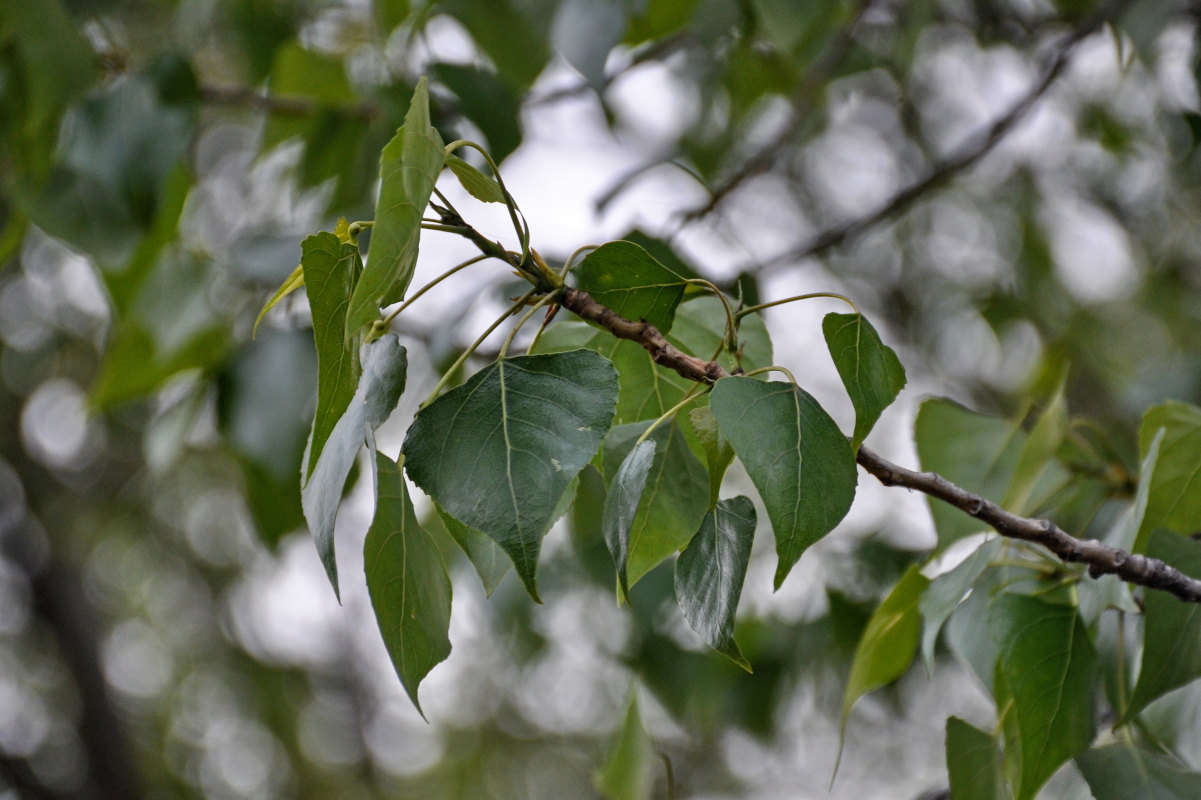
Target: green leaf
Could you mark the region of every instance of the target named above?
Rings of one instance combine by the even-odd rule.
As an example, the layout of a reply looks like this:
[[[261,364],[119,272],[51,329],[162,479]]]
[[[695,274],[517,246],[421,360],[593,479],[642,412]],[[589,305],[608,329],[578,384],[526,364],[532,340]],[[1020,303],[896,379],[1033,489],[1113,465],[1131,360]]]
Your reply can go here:
[[[559,6],[555,14],[551,35],[554,46],[572,67],[578,70],[594,90],[601,91],[605,86],[604,66],[610,50],[620,41],[626,26],[626,14],[621,0],[565,0]]]
[[[630,534],[644,491],[656,448],[656,441],[649,438],[634,446],[622,461],[608,487],[603,508],[602,527],[605,541],[615,563],[619,587],[626,602],[629,602],[628,562]]]
[[[1201,795],[1201,774],[1189,770],[1181,763],[1170,757],[1138,748],[1130,744],[1118,743],[1090,750],[1078,756],[1076,762],[1096,800],[1193,800]]]
[[[512,562],[496,542],[477,529],[464,525],[435,504],[438,518],[448,533],[465,553],[472,564],[483,585],[486,596],[490,596],[500,582],[512,566]]]
[[[302,272],[311,311],[318,358],[317,402],[309,448],[306,457],[302,485],[310,479],[330,433],[346,409],[358,386],[361,369],[357,345],[348,342],[346,303],[356,284],[361,268],[357,246],[342,242],[333,233],[321,232],[302,241]]]
[[[1036,486],[1046,473],[1068,430],[1069,422],[1065,395],[1066,373],[1027,437],[1016,465],[1013,480],[1002,501],[1001,506],[1015,514],[1024,515],[1031,513],[1031,498]]]
[[[487,534],[508,553],[531,597],[538,599],[535,574],[541,541],[555,518],[558,502],[580,470],[590,461],[610,427],[617,396],[617,375],[610,362],[590,351],[516,357],[496,361],[418,412],[403,445],[406,469],[413,481],[456,519]]]
[[[299,264],[264,305],[257,316],[252,331],[252,339],[256,337],[259,325],[266,314],[281,300],[293,291],[304,285],[304,278],[303,265]]]
[[[1134,499],[1126,513],[1108,536],[1106,542],[1114,547],[1133,552],[1146,514],[1152,481],[1166,429],[1160,428],[1154,434],[1141,457],[1140,464],[1139,479]]]
[[[688,416],[689,423],[704,452],[709,473],[710,509],[716,506],[725,473],[734,456],[733,448],[721,433],[711,409],[707,406],[691,410]]]
[[[458,97],[458,110],[486,136],[489,152],[497,164],[501,164],[522,142],[521,118],[521,99],[508,82],[493,72],[473,66],[439,63],[430,68],[439,83],[448,88]]]
[[[864,694],[892,682],[904,674],[913,660],[918,644],[921,620],[918,610],[918,604],[930,581],[921,574],[918,564],[912,564],[873,614],[863,633],[853,659],[842,703],[842,730],[844,735],[848,717],[855,702]]]
[[[328,108],[353,101],[354,95],[342,60],[307,48],[294,40],[281,45],[275,52],[269,80],[269,88],[272,96],[309,101]],[[311,115],[294,115],[270,114],[263,132],[261,147],[264,151],[292,137],[301,136],[308,142],[316,129]],[[363,128],[362,121],[357,121],[358,127]]]
[[[375,513],[364,544],[364,563],[367,585],[380,631],[398,676],[415,707],[421,712],[418,696],[418,685],[434,666],[446,659],[452,649],[448,636],[452,597],[451,583],[440,553],[432,537],[419,526],[399,465],[381,453],[375,453],[378,487]]]
[[[685,546],[695,535],[707,510],[707,484],[705,470],[693,454],[680,427],[674,421],[658,426],[649,437],[656,444],[635,515],[628,525],[628,542],[626,567],[628,586],[632,586],[659,563]],[[624,462],[627,450],[648,426],[644,422],[615,427],[605,442],[603,453],[604,474],[615,476],[619,471],[611,465]],[[632,482],[623,491],[632,493]]]
[[[955,800],[1004,800],[1008,797],[1003,771],[1003,762],[996,738],[987,732],[981,731],[956,716],[947,719],[946,736],[946,760],[948,771],[951,797]]]
[[[825,316],[822,326],[827,345],[856,413],[856,421],[851,445],[856,451],[882,413],[895,399],[906,383],[905,371],[894,351],[883,343],[872,325],[860,314],[842,314],[832,313]]]
[[[340,597],[334,548],[334,524],[343,489],[359,449],[366,443],[372,443],[371,433],[384,422],[394,409],[404,388],[407,368],[407,354],[395,334],[389,334],[366,345],[363,353],[362,374],[355,392],[343,415],[338,419],[319,455],[313,459],[310,447],[311,463],[316,462],[310,478],[302,490],[302,507],[315,539],[319,554],[335,592]]]
[[[1002,497],[1010,484],[1026,438],[1017,423],[976,413],[952,401],[933,397],[922,404],[915,422],[915,440],[922,470],[936,472],[966,490],[990,498]],[[957,540],[988,529],[986,525],[948,504],[928,498],[938,537],[938,551],[942,550]]]
[[[402,300],[411,279],[417,261],[421,219],[432,193],[438,175],[445,163],[443,144],[437,131],[430,123],[427,85],[424,78],[417,85],[402,127],[383,151],[380,164],[381,182],[366,269],[354,290],[347,313],[347,335],[351,336],[361,328],[379,318],[380,308]]]
[[[720,501],[715,509],[706,514],[699,531],[679,557],[675,566],[675,593],[680,609],[692,628],[715,650],[725,655],[748,672],[753,671],[734,639],[734,621],[750,555],[756,524],[756,515],[752,502],[745,496]]]
[[[947,572],[934,578],[921,599],[919,608],[924,621],[921,645],[921,651],[928,673],[933,671],[934,648],[941,626],[963,600],[976,581],[1000,550],[1003,541],[999,538],[994,538],[984,543],[962,562]]]
[[[635,697],[632,693],[624,722],[606,764],[596,776],[596,787],[607,800],[650,800],[652,793],[654,770],[657,759],[653,743],[642,725]]]
[[[765,504],[775,537],[779,560],[774,582],[777,589],[805,550],[830,532],[847,513],[853,500],[857,478],[854,452],[834,422],[811,395],[791,383],[763,382],[745,378],[727,378],[718,381],[710,396],[710,406],[721,430],[744,465]]]
[[[1089,747],[1095,734],[1093,707],[1093,668],[1095,654],[1083,622],[1074,607],[1019,595],[1003,595],[990,608],[989,623],[999,654],[997,672],[1009,689],[1019,752],[1007,752],[1006,757],[1021,773],[1015,800],[1029,800],[1061,765]]]
[[[1201,531],[1201,409],[1188,404],[1172,401],[1151,409],[1144,415],[1139,434],[1140,454],[1145,457],[1158,431],[1162,428],[1164,433],[1154,470],[1151,475],[1146,509],[1135,546],[1135,552],[1142,552],[1152,529],[1163,527],[1184,535]]]
[[[684,293],[685,279],[657,261],[641,247],[630,242],[617,241],[607,243],[589,253],[573,270],[577,287],[593,296],[597,301],[629,320],[649,322],[665,335],[671,330],[676,309]]]
[[[489,203],[506,203],[506,197],[499,184],[493,179],[459,157],[451,155],[447,157],[447,165],[466,191],[478,200]]]
[[[532,13],[525,13],[529,5],[508,0],[447,0],[438,7],[451,15],[466,27],[475,43],[485,52],[496,66],[500,75],[517,90],[525,89],[539,76],[548,59],[547,37],[551,17],[541,5]]]
[[[385,39],[390,32],[404,22],[410,12],[410,5],[408,0],[374,0],[373,5],[377,23]]]
[[[1147,591],[1145,595],[1145,622],[1142,661],[1138,680],[1123,718],[1125,722],[1133,718],[1151,702],[1166,693],[1201,677],[1201,605],[1184,602],[1164,591]],[[1147,555],[1159,559],[1193,577],[1201,577],[1201,544],[1185,537],[1160,529],[1150,533]]]

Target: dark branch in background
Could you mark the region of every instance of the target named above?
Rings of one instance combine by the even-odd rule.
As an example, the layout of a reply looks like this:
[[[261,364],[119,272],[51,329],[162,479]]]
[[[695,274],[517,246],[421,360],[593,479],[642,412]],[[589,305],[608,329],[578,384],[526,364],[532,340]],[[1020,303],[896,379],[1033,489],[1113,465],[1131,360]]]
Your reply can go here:
[[[294,117],[312,117],[323,111],[333,111],[351,119],[370,120],[379,115],[379,107],[372,103],[350,103],[334,106],[307,98],[273,95],[250,88],[234,86],[225,87],[203,86],[199,88],[200,100],[211,105],[257,109],[274,115]]]

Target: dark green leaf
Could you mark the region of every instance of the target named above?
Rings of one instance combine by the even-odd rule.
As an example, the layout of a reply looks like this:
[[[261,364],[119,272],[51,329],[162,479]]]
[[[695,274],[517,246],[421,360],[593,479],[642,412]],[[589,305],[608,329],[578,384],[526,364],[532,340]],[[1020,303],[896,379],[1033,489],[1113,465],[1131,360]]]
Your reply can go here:
[[[437,177],[445,162],[442,139],[430,123],[427,86],[424,77],[417,85],[403,126],[383,151],[380,164],[381,184],[372,231],[368,265],[354,290],[347,313],[347,336],[352,335],[379,317],[381,307],[403,300],[417,261],[421,219],[432,193]]]
[[[628,585],[632,586],[659,563],[685,546],[695,534],[707,510],[707,486],[705,470],[693,454],[681,429],[674,421],[659,426],[650,434],[656,445],[636,513],[629,526],[626,570]],[[603,454],[604,472],[607,476],[617,475],[613,465],[624,459],[627,450],[646,428],[646,422],[615,427],[605,442]]]
[[[924,621],[921,645],[922,656],[928,671],[933,671],[934,646],[939,632],[944,622],[963,600],[981,573],[986,569],[1001,547],[1003,541],[999,538],[993,538],[983,544],[962,562],[947,572],[934,578],[929,587],[922,596],[919,607]]]
[[[319,455],[315,457],[310,447],[310,463],[316,462],[309,480],[302,490],[302,507],[315,539],[319,554],[335,592],[339,594],[334,543],[334,524],[343,489],[359,449],[369,440],[373,431],[386,420],[394,409],[404,388],[407,368],[407,354],[394,333],[373,341],[364,347],[362,373],[356,390],[344,413],[337,421]]]
[[[333,233],[321,232],[302,241],[302,270],[313,321],[313,330],[318,358],[317,402],[309,448],[306,457],[302,485],[310,479],[330,433],[347,408],[358,386],[361,369],[357,344],[348,341],[346,310],[348,298],[354,289],[361,269],[357,246],[342,242]]]
[[[656,448],[655,440],[647,439],[633,447],[622,461],[609,485],[604,504],[602,526],[605,541],[613,558],[617,571],[618,583],[624,597],[628,603],[628,560],[630,541],[630,534],[644,491]]]
[[[1010,485],[1026,439],[1017,423],[975,413],[952,401],[933,397],[922,404],[915,423],[915,440],[922,469],[936,472],[968,491],[993,499],[1002,497]],[[966,536],[986,530],[987,526],[952,506],[932,498],[928,500],[938,535],[938,550],[944,549],[953,542]]]
[[[711,408],[701,407],[691,411],[688,416],[689,423],[705,454],[709,475],[709,485],[710,495],[709,506],[711,510],[717,503],[720,490],[725,473],[734,456],[734,452],[728,441],[722,436]]]
[[[1158,431],[1163,428],[1164,434],[1154,470],[1151,475],[1146,509],[1135,546],[1135,552],[1142,552],[1152,529],[1163,527],[1186,535],[1201,530],[1201,408],[1173,401],[1151,409],[1144,415],[1139,434],[1140,454],[1145,457]]]
[[[1019,752],[1007,752],[1006,757],[1021,769],[1015,800],[1029,800],[1061,765],[1089,747],[1095,734],[1092,679],[1095,654],[1083,622],[1074,607],[1019,595],[1003,595],[990,607],[989,622],[999,653],[997,669],[1009,689]]]
[[[560,499],[576,475],[592,459],[611,423],[618,390],[616,372],[609,361],[590,351],[549,354],[498,360],[420,411],[409,430],[403,447],[406,467],[413,480],[456,519],[489,535],[508,553],[529,593],[537,600],[535,573],[541,540],[553,522]]]
[[[854,452],[832,419],[810,395],[791,383],[763,382],[745,378],[728,378],[717,381],[709,402],[721,431],[743,464],[763,500],[774,532],[779,560],[774,582],[777,589],[805,550],[830,532],[847,513],[853,500],[857,478]]]
[[[381,31],[387,36],[391,31],[404,22],[409,13],[409,0],[374,0],[373,5],[376,19]]]
[[[948,769],[951,799],[956,800],[1006,800],[1007,796],[1001,753],[994,735],[979,730],[955,716],[947,719],[946,736],[946,761]]]
[[[1128,743],[1118,743],[1090,750],[1076,757],[1076,762],[1096,800],[1194,800],[1201,795],[1201,775],[1168,756],[1144,750]]]
[[[490,203],[505,203],[506,199],[503,191],[496,181],[459,157],[451,155],[447,159],[447,165],[466,191],[478,200]]]
[[[720,501],[704,518],[699,531],[679,557],[675,566],[675,592],[680,609],[692,628],[715,650],[725,655],[750,673],[751,668],[734,639],[734,622],[749,559],[756,526],[756,515],[752,502],[745,496]]]
[[[435,541],[419,525],[399,466],[384,454],[376,453],[376,464],[378,483],[376,511],[364,544],[364,565],[368,587],[379,628],[395,669],[411,700],[420,713],[417,687],[434,666],[446,659],[452,649],[448,636],[452,599],[451,584]]]
[[[589,253],[573,270],[578,288],[589,293],[599,302],[627,319],[648,322],[665,335],[671,330],[676,309],[684,293],[684,278],[658,262],[639,246],[629,242],[618,241],[607,243]]]
[[[606,764],[596,776],[596,787],[607,800],[651,800],[654,771],[657,762],[654,745],[641,723],[636,698],[632,695],[622,727]]]
[[[463,524],[435,504],[439,519],[447,531],[468,557],[481,580],[486,596],[490,596],[513,564],[497,543],[480,531]]]
[[[471,66],[441,63],[433,65],[432,70],[438,81],[456,94],[460,112],[480,129],[487,139],[489,153],[499,165],[522,143],[521,118],[521,100],[507,82],[493,72]]]
[[[1147,591],[1145,597],[1145,622],[1142,661],[1139,677],[1124,716],[1129,721],[1155,699],[1170,691],[1201,677],[1201,605],[1184,602],[1164,591]],[[1147,555],[1159,559],[1193,577],[1201,577],[1201,543],[1161,529],[1150,533]]]
[[[893,402],[906,382],[905,372],[894,351],[883,343],[872,325],[860,314],[831,314],[825,316],[822,326],[827,345],[856,412],[856,422],[851,446],[856,449],[870,431],[885,408]]]
[[[918,565],[913,564],[906,572],[872,615],[857,647],[844,694],[842,709],[842,728],[845,733],[846,722],[854,703],[864,694],[896,680],[908,669],[916,652],[921,623],[918,604],[930,581],[920,573]]]

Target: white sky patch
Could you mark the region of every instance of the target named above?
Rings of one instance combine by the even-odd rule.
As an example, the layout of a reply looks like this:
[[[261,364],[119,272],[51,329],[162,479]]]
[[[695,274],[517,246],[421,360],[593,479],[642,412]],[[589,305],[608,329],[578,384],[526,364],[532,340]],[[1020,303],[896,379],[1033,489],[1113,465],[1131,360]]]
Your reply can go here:
[[[1064,287],[1081,302],[1088,304],[1118,299],[1134,290],[1138,282],[1138,274],[1128,238],[1119,224],[1104,210],[1074,197],[1051,202],[1043,217],[1044,228],[1049,236],[1057,276]]]

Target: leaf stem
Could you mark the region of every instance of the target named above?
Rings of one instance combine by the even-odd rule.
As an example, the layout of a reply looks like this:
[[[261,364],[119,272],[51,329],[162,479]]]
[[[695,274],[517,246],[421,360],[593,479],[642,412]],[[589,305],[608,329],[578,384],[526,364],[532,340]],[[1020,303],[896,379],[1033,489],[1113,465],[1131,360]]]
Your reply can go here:
[[[576,258],[586,251],[596,250],[600,245],[590,244],[578,248],[572,252],[564,264],[559,273],[560,277],[566,277],[570,269],[574,264]]]
[[[424,408],[435,400],[457,370],[478,348],[485,341],[489,335],[507,319],[525,306],[527,301],[536,294],[537,289],[532,289],[514,303],[509,309],[492,323],[456,360],[446,371],[433,390],[419,408]]]
[[[706,279],[694,278],[683,282],[688,285],[699,285],[708,288],[718,297],[722,304],[727,318],[726,331],[722,344],[711,360],[715,360],[723,349],[737,350],[736,317],[732,312],[728,301],[723,292],[714,284]]]
[[[487,163],[503,194],[515,232],[522,247],[522,259],[523,263],[529,256],[530,250],[530,235],[528,225],[516,202],[505,185],[497,164],[489,153],[479,144],[469,140],[456,140],[445,147],[444,152],[448,156],[461,147],[470,147],[480,153]]]
[[[772,371],[780,372],[787,376],[792,384],[799,387],[799,385],[792,373],[786,368],[776,365],[769,365],[771,366],[762,367],[743,374],[743,377],[753,377],[754,375],[766,373]]]
[[[491,257],[486,254],[480,254],[446,271],[423,286],[419,290],[406,300],[394,311],[382,320],[376,322],[373,328],[377,328],[381,331],[387,328],[396,317],[410,305],[439,283],[467,267]]]
[[[360,234],[364,231],[371,229],[374,225],[374,221],[371,220],[367,221],[357,221],[348,225],[347,234],[351,243],[357,245],[357,241]]]
[[[800,295],[747,307],[739,310],[736,315],[740,319],[752,313],[768,308],[806,299],[825,298],[838,299],[848,304],[857,314],[861,313],[856,304],[846,296],[837,293],[827,292],[814,292]]]
[[[502,346],[498,356],[498,360],[503,359],[506,355],[509,348],[516,335],[524,324],[544,305],[555,295],[549,293],[542,296],[520,319],[509,334]]]

